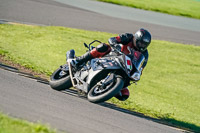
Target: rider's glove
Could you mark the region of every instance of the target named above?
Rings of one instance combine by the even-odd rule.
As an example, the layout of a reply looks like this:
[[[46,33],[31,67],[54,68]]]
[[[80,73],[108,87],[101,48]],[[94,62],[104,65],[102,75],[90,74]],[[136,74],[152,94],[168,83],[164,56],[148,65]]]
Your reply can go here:
[[[117,43],[117,41],[115,37],[111,37],[108,41],[109,44],[113,46],[115,46]]]

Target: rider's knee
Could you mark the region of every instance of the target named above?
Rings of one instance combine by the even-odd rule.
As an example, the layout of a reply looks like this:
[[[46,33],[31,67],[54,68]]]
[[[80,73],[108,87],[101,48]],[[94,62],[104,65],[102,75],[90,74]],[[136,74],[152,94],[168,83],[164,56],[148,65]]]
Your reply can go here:
[[[111,47],[108,45],[104,43],[102,43],[100,44],[89,53],[91,54],[93,58],[96,58],[104,56],[110,52],[111,51]]]
[[[100,43],[102,44],[99,44],[96,48],[97,51],[101,53],[107,52],[110,48],[110,46],[104,43]]]
[[[118,100],[123,101],[127,100],[128,99],[130,94],[128,88],[126,87],[122,89],[121,89],[119,93],[116,95],[115,96]]]

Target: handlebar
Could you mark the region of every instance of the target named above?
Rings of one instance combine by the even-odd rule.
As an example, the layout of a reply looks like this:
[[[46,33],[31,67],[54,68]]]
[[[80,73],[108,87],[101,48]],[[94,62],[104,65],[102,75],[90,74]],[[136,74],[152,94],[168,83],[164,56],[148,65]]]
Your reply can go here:
[[[88,44],[84,43],[84,46],[89,49],[89,51],[93,49],[94,47],[90,45],[93,44],[95,42],[102,43],[102,42],[98,40],[96,40],[92,41],[89,45],[88,47]],[[91,47],[90,48],[90,46],[91,46]]]
[[[111,48],[114,49],[115,52],[121,55],[125,54],[122,52],[121,51],[121,46],[119,51],[119,48],[117,48],[117,45],[114,45],[110,44]]]
[[[111,48],[114,49],[115,52],[121,55],[125,54],[122,52],[121,51],[121,47],[119,48],[120,47],[117,48],[118,45],[119,47],[119,44],[117,45],[110,44]],[[84,46],[89,49],[89,51],[93,49],[94,47],[90,45],[96,42],[101,43],[102,43],[102,42],[98,40],[95,40],[93,41],[92,42],[88,44],[84,43]],[[119,49],[120,49],[120,50],[119,51]]]

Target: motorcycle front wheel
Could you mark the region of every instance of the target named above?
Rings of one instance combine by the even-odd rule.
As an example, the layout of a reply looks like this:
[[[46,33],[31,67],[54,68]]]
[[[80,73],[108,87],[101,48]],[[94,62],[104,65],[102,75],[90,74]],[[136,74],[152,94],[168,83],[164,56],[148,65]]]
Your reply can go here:
[[[123,81],[121,76],[117,75],[112,74],[114,75],[112,77],[112,82],[110,83],[105,83],[103,82],[107,80],[105,79],[104,79],[100,81],[95,85],[91,88],[87,96],[89,101],[94,103],[98,103],[108,100],[114,96],[122,89],[124,85],[124,81]]]
[[[50,78],[49,85],[50,85],[52,89],[59,91],[67,89],[73,86],[72,85],[72,84],[69,73],[69,69],[67,65],[64,65],[62,66],[55,71],[54,72],[51,76]]]

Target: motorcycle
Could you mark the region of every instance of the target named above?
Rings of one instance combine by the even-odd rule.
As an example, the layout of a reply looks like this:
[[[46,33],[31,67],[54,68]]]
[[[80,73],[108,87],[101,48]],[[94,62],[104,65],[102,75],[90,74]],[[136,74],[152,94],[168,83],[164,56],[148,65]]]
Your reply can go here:
[[[71,50],[67,52],[67,62],[59,68],[51,75],[49,83],[51,88],[59,91],[71,88],[72,87],[76,88],[80,92],[84,93],[89,101],[95,103],[99,103],[108,100],[117,94],[123,88],[129,85],[131,80],[135,84],[140,78],[138,74],[141,70],[142,65],[145,59],[143,54],[140,53],[140,52],[129,49],[131,55],[126,55],[120,51],[120,45],[115,45],[117,46],[110,45],[112,49],[110,53],[103,57],[99,58],[95,58],[91,60],[86,63],[84,63],[77,68],[73,68],[70,62],[71,59],[75,58],[75,51]],[[84,46],[90,51],[95,47],[91,45],[95,42],[102,43],[99,41],[94,39],[89,45],[84,42]]]

